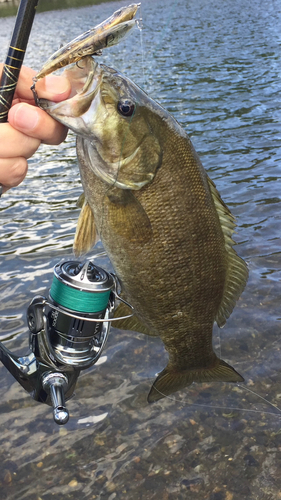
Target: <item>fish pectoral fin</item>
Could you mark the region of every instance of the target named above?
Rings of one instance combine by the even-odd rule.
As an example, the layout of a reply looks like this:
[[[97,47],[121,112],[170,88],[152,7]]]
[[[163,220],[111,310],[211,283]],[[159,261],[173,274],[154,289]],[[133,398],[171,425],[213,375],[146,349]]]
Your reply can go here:
[[[135,315],[129,318],[118,320],[112,322],[112,326],[119,329],[124,330],[128,330],[137,332],[152,336],[154,336],[148,328],[147,328]],[[131,311],[125,303],[120,303],[117,307],[114,312],[114,318],[122,317],[127,315],[131,313]]]
[[[84,192],[82,192],[77,201],[76,204],[77,207],[82,209],[83,206],[85,202],[85,196]]]
[[[142,244],[146,243],[152,239],[153,233],[150,221],[148,216],[141,204],[130,190],[125,190],[117,188],[110,189],[105,197],[104,204],[104,220],[111,220],[111,225],[112,233],[122,237],[127,241],[138,244]]]
[[[149,403],[159,400],[192,384],[192,382],[240,382],[244,381],[243,377],[232,367],[222,360],[218,359],[216,365],[209,368],[194,370],[189,370],[177,371],[176,367],[167,365],[167,366],[157,377],[152,386],[147,399]]]
[[[83,203],[77,225],[73,246],[73,250],[76,257],[78,257],[86,253],[95,245],[99,238],[97,234],[94,220],[94,216],[91,208],[85,198],[83,194],[79,197],[78,203]]]

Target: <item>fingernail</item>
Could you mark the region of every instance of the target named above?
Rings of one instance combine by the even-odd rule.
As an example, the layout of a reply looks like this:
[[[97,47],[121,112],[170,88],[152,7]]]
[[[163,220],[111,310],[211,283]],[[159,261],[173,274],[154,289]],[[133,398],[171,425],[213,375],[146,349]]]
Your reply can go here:
[[[39,121],[39,114],[37,108],[34,107],[25,103],[23,103],[16,105],[13,118],[13,122],[14,126],[22,131],[30,132],[34,130],[37,126]]]
[[[66,79],[67,78],[50,75],[48,75],[45,79],[45,91],[51,94],[49,98],[55,100],[56,95],[57,96],[61,96],[63,94],[68,94],[70,90],[70,82]]]

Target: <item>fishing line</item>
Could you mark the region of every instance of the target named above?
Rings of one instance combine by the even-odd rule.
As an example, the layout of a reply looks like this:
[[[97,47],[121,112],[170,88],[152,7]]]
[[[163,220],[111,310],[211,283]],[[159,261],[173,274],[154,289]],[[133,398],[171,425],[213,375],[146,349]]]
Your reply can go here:
[[[161,396],[170,400],[176,403],[180,403],[184,406],[197,406],[205,408],[214,409],[227,410],[254,413],[262,413],[270,415],[277,415],[279,412],[281,415],[281,409],[262,396],[248,388],[237,383],[236,386],[243,390],[244,389],[249,392],[261,399],[267,404],[274,408],[278,412],[270,412],[265,410],[249,409],[243,408],[214,405],[210,405],[197,403],[192,403],[190,404],[172,397],[165,394],[158,390],[154,385],[152,386]]]
[[[250,389],[246,386],[241,386],[241,385],[237,383],[237,386],[240,388],[244,389],[249,392],[261,399],[268,404],[276,409],[281,413],[281,409],[276,405],[275,405],[265,398],[254,391]]]
[[[222,358],[221,353],[221,331],[219,328],[218,335],[218,341],[219,345],[218,348],[219,356],[217,356],[221,359]]]
[[[164,38],[167,32],[168,28],[171,23],[173,19],[173,15],[170,15],[173,9],[176,13],[176,9],[173,7],[177,4],[178,0],[174,0],[170,6],[170,10],[168,11],[167,20],[163,30],[159,41],[156,45],[154,52],[152,54],[154,57],[158,49],[159,45],[162,44]],[[129,133],[130,126],[133,118],[135,114],[138,104],[136,101],[134,111],[130,119],[128,128],[127,132],[124,136],[121,148],[120,155],[119,165],[117,171],[115,182],[112,186],[109,187],[107,192],[115,186],[115,184],[118,180],[118,176],[120,171],[121,165],[122,152],[123,152],[127,134]],[[141,7],[141,3],[139,7],[140,19],[137,21],[137,25],[140,32],[141,45],[142,51],[142,61],[143,79],[145,84],[144,62],[143,39],[143,28],[144,26],[143,21],[143,17],[141,13],[142,5]],[[101,227],[102,229],[103,224],[102,222]]]
[[[137,26],[140,32],[140,43],[141,47],[142,65],[143,82],[143,86],[145,86],[145,78],[144,59],[144,54],[143,35],[143,25],[141,11],[141,3],[139,8],[140,14],[140,18],[141,19],[137,20]]]
[[[54,301],[58,303],[62,306],[68,309],[81,312],[88,313],[101,311],[105,309],[107,305],[109,300],[110,290],[103,293],[96,294],[86,291],[79,289],[71,288],[60,281],[54,276],[50,292],[50,294]]]

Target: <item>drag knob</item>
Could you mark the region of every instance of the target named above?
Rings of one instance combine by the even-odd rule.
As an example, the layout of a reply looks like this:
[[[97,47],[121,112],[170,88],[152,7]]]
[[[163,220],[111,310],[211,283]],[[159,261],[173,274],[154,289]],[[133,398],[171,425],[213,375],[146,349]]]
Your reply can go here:
[[[68,411],[65,406],[65,401],[64,392],[66,389],[68,384],[68,380],[65,374],[58,372],[49,372],[43,375],[42,382],[43,389],[50,395],[51,400],[53,408],[53,414],[54,420],[57,424],[62,425],[66,424],[69,419],[69,415]]]

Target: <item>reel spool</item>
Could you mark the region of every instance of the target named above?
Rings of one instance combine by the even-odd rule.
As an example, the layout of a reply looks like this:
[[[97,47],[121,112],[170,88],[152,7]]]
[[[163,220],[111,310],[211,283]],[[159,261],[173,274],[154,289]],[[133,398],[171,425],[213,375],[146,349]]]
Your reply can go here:
[[[64,364],[85,368],[96,362],[100,354],[105,341],[105,329],[101,320],[108,316],[107,311],[110,301],[110,295],[115,287],[115,282],[112,276],[104,270],[89,261],[82,263],[74,261],[57,264],[54,269],[54,275],[50,293],[50,299],[45,309],[49,325],[49,337],[57,360]]]

